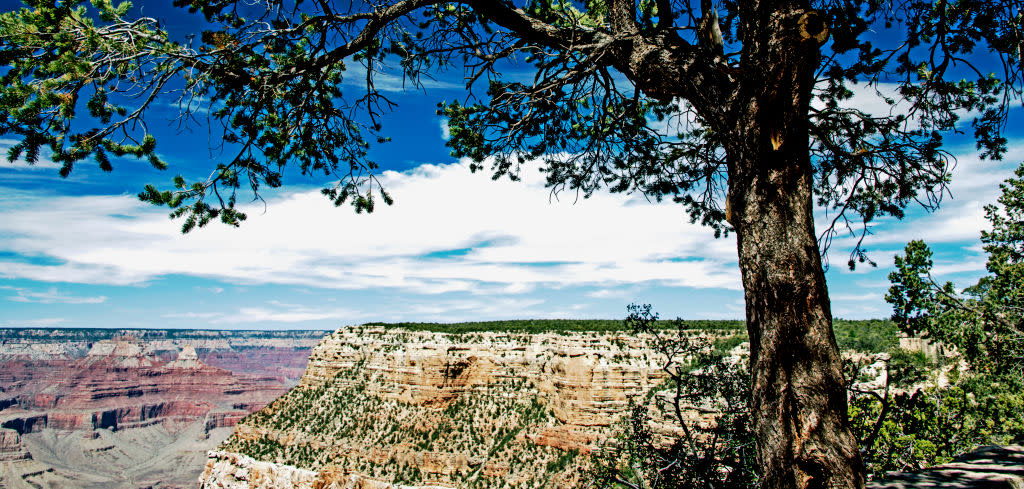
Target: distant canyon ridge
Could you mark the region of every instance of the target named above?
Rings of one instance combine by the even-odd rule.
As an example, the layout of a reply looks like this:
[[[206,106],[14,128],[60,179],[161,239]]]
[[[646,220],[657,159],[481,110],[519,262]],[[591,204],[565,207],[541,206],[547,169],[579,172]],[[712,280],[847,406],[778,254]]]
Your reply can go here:
[[[50,488],[195,488],[208,451],[225,439],[240,419],[260,409],[295,385],[303,371],[311,350],[327,331],[240,331],[61,329],[0,329],[0,486],[11,489]]]

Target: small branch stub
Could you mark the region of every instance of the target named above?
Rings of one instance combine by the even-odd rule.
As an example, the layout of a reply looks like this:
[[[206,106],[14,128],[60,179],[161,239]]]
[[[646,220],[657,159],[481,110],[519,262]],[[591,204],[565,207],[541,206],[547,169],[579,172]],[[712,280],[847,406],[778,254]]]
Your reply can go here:
[[[829,36],[829,30],[822,17],[818,12],[813,10],[805,13],[798,19],[798,28],[802,40],[807,41],[814,41],[820,46],[826,42]]]

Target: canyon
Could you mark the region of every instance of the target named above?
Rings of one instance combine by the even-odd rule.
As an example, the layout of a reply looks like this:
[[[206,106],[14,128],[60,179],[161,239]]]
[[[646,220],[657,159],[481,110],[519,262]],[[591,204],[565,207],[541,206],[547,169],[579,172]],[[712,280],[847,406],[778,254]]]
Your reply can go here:
[[[320,341],[324,331],[91,330],[0,329],[0,486],[11,488],[146,488],[194,488],[208,451],[226,438],[239,420],[265,406],[295,384],[304,369],[311,347]]]
[[[347,488],[429,488],[580,487],[593,458],[607,444],[636,396],[655,395],[663,409],[652,409],[651,428],[668,440],[682,429],[669,421],[666,393],[656,394],[666,375],[651,338],[618,332],[577,332],[530,334],[479,332],[458,334],[365,327],[345,327],[326,337],[313,351],[304,375],[289,392],[237,424],[231,437],[210,453],[200,480],[200,487],[242,489],[289,487],[308,489]],[[695,406],[683,406],[698,422],[709,415]],[[708,346],[721,335],[702,332]]]
[[[658,446],[680,439],[683,429],[675,420],[663,354],[655,337],[610,329],[588,331],[582,323],[544,332],[473,330],[465,325],[370,324],[342,328],[334,332],[301,332],[0,330],[0,488],[168,488],[235,489],[412,489],[585,487],[599,459],[611,453],[625,431],[633,404],[648,406],[646,425]],[[724,323],[721,328],[691,328],[684,334],[704,352],[715,350],[731,362],[744,362],[747,354],[741,331]],[[885,384],[884,354],[850,351],[844,354],[863,367],[862,389],[878,389]],[[718,411],[706,399],[694,405],[684,401],[680,407],[688,425],[714,426]]]
[[[675,416],[674,393],[667,375],[661,337],[607,329],[588,332],[583,324],[547,332],[473,329],[484,323],[426,326],[413,323],[401,325],[370,324],[342,328],[327,336],[313,349],[307,367],[297,385],[262,409],[237,422],[230,437],[209,453],[198,484],[201,489],[462,489],[547,488],[590,487],[601,464],[611,462],[629,427],[631,407],[641,405],[646,408],[645,426],[656,446],[667,447],[684,436],[684,429]],[[858,392],[886,390],[890,354],[883,350],[898,345],[927,357],[938,352],[919,339],[884,336],[885,343],[866,341],[864,333],[877,325],[840,322],[845,358],[859,370],[853,385]],[[682,333],[695,348],[673,360],[685,368],[693,357],[714,351],[726,365],[743,365],[748,354],[742,331],[722,323],[720,327],[689,328]],[[678,408],[686,426],[707,433],[720,419],[723,399],[682,397]],[[918,487],[919,478],[907,476],[908,485],[871,487]],[[875,347],[858,351],[849,345]],[[971,468],[982,476],[984,468]]]

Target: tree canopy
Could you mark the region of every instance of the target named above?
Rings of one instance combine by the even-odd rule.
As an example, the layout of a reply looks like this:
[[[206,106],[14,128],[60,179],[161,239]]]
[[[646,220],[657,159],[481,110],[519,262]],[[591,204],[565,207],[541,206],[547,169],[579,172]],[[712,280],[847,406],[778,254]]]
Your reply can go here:
[[[862,487],[863,467],[848,420],[841,360],[834,335],[821,255],[838,231],[856,237],[849,265],[868,260],[860,245],[872,220],[885,215],[900,217],[912,201],[933,209],[949,182],[952,157],[942,145],[945,134],[967,130],[960,120],[968,116],[982,158],[1002,158],[1010,108],[1023,98],[1024,15],[1019,1],[947,0],[638,0],[260,0],[175,0],[175,4],[203,16],[209,28],[200,33],[169,33],[157,19],[133,15],[130,5],[103,0],[28,0],[24,9],[0,14],[0,134],[18,138],[7,157],[34,162],[46,148],[65,176],[87,158],[109,171],[112,156],[134,156],[164,167],[147,125],[157,100],[177,101],[184,124],[192,121],[199,107],[208,111],[227,156],[213,163],[209,177],[193,182],[175,176],[171,190],[148,186],[139,197],[170,208],[185,232],[217,219],[236,226],[246,217],[236,205],[243,187],[258,197],[264,188],[281,186],[285,166],[334,179],[322,192],[338,206],[348,202],[360,213],[393,200],[376,176],[379,166],[367,156],[370,145],[388,142],[387,113],[394,103],[376,84],[382,69],[397,70],[412,88],[438,73],[462,70],[467,97],[438,105],[438,113],[448,118],[452,155],[471,158],[475,169],[516,180],[525,163],[537,160],[554,190],[640,192],[653,199],[671,198],[719,236],[735,231],[751,348],[751,408],[764,487]],[[826,231],[816,234],[813,206],[828,210]],[[887,108],[872,114],[857,104],[867,95]],[[342,81],[360,79],[360,88],[349,90]]]
[[[440,70],[463,69],[468,98],[439,106],[450,122],[452,154],[488,163],[494,175],[515,177],[525,160],[542,160],[550,185],[590,193],[602,187],[675,199],[686,206],[694,219],[726,232],[724,196],[727,184],[726,144],[739,116],[736,101],[753,95],[740,89],[739,79],[778,76],[745,66],[752,8],[743,2],[698,3],[664,0],[639,2],[532,0],[528,2],[407,0],[382,3],[268,0],[251,5],[230,1],[174,3],[205,16],[210,29],[190,36],[165,32],[157,18],[130,18],[130,3],[30,0],[25,8],[0,17],[0,59],[8,68],[3,77],[1,133],[20,137],[8,156],[34,161],[45,146],[67,176],[75,164],[89,158],[108,171],[111,156],[136,156],[164,168],[145,118],[155,100],[169,97],[179,103],[186,122],[207,106],[228,150],[207,179],[191,183],[176,177],[170,190],[149,187],[139,196],[186,218],[183,231],[217,218],[235,226],[245,217],[236,207],[238,190],[281,186],[283,165],[337,179],[323,192],[338,205],[350,201],[358,211],[372,211],[376,201],[392,202],[373,174],[379,165],[366,157],[369,145],[387,142],[386,114],[392,103],[374,84],[382,65],[399,71],[412,88]],[[942,149],[943,131],[963,128],[960,119],[968,112],[982,156],[999,158],[1007,148],[1002,133],[1012,101],[1021,97],[1021,9],[1011,1],[829,1],[811,2],[815,15],[798,19],[806,35],[827,38],[824,56],[813,69],[814,91],[808,113],[817,203],[831,209],[832,227],[823,237],[826,246],[836,228],[886,215],[900,216],[911,200],[933,207],[949,179],[950,155]],[[880,97],[892,112],[873,114],[849,104],[855,94]],[[531,66],[534,75],[522,80],[501,76],[514,63]],[[354,77],[364,81],[362,89],[342,90],[341,80]]]

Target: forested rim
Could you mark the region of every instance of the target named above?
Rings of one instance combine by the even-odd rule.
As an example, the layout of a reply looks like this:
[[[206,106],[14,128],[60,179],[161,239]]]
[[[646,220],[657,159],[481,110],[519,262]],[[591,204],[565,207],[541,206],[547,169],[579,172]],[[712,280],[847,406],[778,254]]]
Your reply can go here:
[[[526,319],[522,320],[505,320],[443,323],[429,322],[368,322],[360,326],[456,334],[482,332],[547,333],[580,332],[631,332],[630,328],[623,320],[603,319]],[[869,352],[885,352],[898,343],[897,328],[889,319],[850,320],[833,318],[833,325],[840,348]],[[681,320],[684,329],[694,331],[712,331],[734,335],[746,340],[746,326],[743,320],[703,320]],[[660,320],[655,323],[658,328],[671,329],[676,327],[676,321]]]

